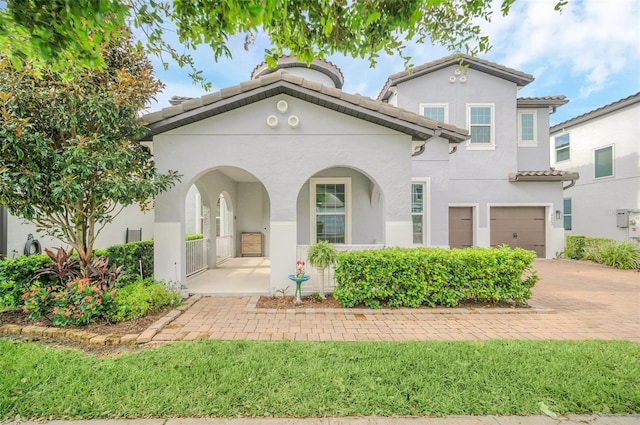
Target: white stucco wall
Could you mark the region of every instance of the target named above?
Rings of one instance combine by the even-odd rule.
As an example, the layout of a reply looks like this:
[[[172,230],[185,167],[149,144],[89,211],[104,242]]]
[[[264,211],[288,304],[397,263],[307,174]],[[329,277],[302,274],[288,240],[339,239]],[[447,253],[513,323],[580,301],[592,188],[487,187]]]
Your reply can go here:
[[[393,245],[411,246],[410,190],[411,174],[411,137],[407,135],[285,95],[278,95],[217,116],[205,119],[154,137],[154,153],[157,166],[160,171],[175,169],[184,175],[181,184],[156,198],[156,223],[181,223],[184,219],[184,202],[189,186],[197,180],[200,192],[207,191],[204,180],[215,167],[239,167],[254,176],[264,187],[264,192],[245,190],[247,203],[253,208],[262,203],[263,211],[253,210],[241,220],[241,190],[244,183],[238,183],[237,213],[236,233],[243,226],[255,225],[262,219],[262,232],[267,219],[269,224],[266,235],[272,267],[272,289],[283,284],[278,270],[290,271],[296,261],[297,225],[297,206],[299,195],[309,178],[325,170],[343,167],[359,170],[377,184],[385,199],[383,211],[385,220],[393,225]],[[288,111],[284,114],[277,111],[276,104],[280,99],[289,102]],[[301,124],[294,129],[286,122],[290,115],[297,115]],[[279,124],[273,129],[268,126],[266,121],[269,114],[278,117]],[[265,211],[267,197],[269,203],[268,216]],[[206,196],[214,200],[215,191]],[[173,263],[175,259],[167,258],[166,262]],[[385,224],[385,233],[390,228]],[[291,243],[291,247],[281,245]]]
[[[154,233],[153,234],[154,211],[144,213],[140,211],[139,207],[134,205],[126,208],[98,235],[94,248],[106,248],[113,245],[126,243],[126,229],[138,229],[142,228],[142,236],[143,240],[153,239]],[[36,232],[36,228],[33,223],[27,222],[23,219],[9,214],[7,222],[7,257],[11,258],[17,255],[23,254],[24,247],[29,234],[33,234],[33,237],[39,241],[43,250],[46,248],[58,247],[64,245],[58,239],[48,236],[42,232]]]
[[[631,106],[577,125],[555,131],[551,136],[551,164],[558,169],[577,171],[581,175],[575,186],[565,191],[564,198],[572,198],[572,230],[566,233],[598,237],[606,237],[621,241],[628,240],[628,229],[616,227],[616,209],[640,209],[640,102]],[[614,147],[614,177],[595,178],[594,163],[594,150],[611,145]],[[570,160],[555,162],[554,137],[566,133],[570,133]]]

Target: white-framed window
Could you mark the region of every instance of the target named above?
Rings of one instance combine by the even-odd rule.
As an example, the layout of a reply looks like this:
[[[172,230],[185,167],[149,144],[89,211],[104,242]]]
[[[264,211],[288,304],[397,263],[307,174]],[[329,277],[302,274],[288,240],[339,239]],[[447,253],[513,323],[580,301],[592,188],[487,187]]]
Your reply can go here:
[[[565,133],[554,138],[555,148],[555,161],[558,162],[565,161],[570,159],[570,133]]]
[[[428,118],[441,122],[448,123],[448,104],[428,103],[421,103],[419,107],[420,107],[420,114]]]
[[[467,149],[490,150],[495,149],[495,123],[494,104],[467,104],[467,122],[470,133],[470,138],[467,143]]]
[[[572,199],[570,198],[564,198],[563,201],[563,214],[564,226],[564,230],[568,231],[572,230]]]
[[[599,178],[612,177],[614,174],[614,146],[610,145],[605,147],[594,149],[594,176],[597,180]]]
[[[430,245],[429,230],[429,178],[421,178],[419,177],[412,180],[411,191],[411,213],[413,233],[413,244],[420,245]]]
[[[531,147],[537,146],[537,111],[533,110],[520,110],[518,113],[518,146]]]
[[[350,235],[351,227],[351,178],[310,178],[311,222],[311,242],[313,243],[324,240],[337,244],[349,244],[351,239]]]

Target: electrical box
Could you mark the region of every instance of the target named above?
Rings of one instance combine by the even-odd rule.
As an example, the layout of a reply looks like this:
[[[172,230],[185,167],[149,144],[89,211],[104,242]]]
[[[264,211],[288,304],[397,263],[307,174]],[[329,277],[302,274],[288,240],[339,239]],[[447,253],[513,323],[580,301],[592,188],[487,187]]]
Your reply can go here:
[[[620,228],[628,228],[629,226],[629,219],[630,211],[628,210],[619,210],[621,209],[617,210],[617,227]]]

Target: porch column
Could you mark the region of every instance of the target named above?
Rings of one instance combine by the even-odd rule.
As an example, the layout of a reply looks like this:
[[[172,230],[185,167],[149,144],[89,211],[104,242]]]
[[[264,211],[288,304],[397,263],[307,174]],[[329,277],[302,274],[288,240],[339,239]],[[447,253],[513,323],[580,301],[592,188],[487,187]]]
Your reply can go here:
[[[290,286],[289,294],[293,294],[296,285],[288,279],[288,275],[294,273],[296,264],[297,226],[295,221],[271,221],[270,226],[270,252],[271,268],[270,285],[271,293],[275,294],[277,290]],[[292,283],[295,287],[291,287]]]
[[[154,245],[154,277],[159,280],[175,283],[181,286],[186,285],[186,265],[185,226],[184,222],[185,210],[184,194],[187,190],[180,184],[174,188],[157,196],[155,202]]]

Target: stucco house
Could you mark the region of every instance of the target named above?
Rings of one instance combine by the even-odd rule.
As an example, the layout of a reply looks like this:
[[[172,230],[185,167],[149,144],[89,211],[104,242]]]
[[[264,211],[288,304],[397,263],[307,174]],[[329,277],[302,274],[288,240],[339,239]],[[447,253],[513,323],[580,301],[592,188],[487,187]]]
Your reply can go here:
[[[97,246],[125,242],[126,228],[142,228],[143,239],[155,239],[155,278],[187,284],[187,276],[199,268],[215,268],[223,258],[253,256],[270,258],[269,293],[285,287],[298,259],[305,259],[308,245],[324,238],[342,249],[361,249],[388,246],[486,247],[504,244],[532,249],[542,258],[552,258],[564,248],[563,207],[564,189],[578,179],[578,173],[549,168],[549,114],[568,101],[562,95],[519,99],[517,90],[533,81],[534,76],[484,60],[465,56],[449,56],[390,76],[376,100],[342,91],[344,76],[333,63],[316,60],[309,66],[291,57],[282,57],[274,70],[261,63],[251,72],[251,80],[196,99],[175,98],[172,106],[143,116],[150,129],[141,142],[150,148],[160,171],[177,170],[184,176],[178,185],[155,199],[155,212],[143,214],[129,209],[103,235]],[[29,225],[0,211],[0,244],[6,253],[23,248]],[[207,253],[195,270],[192,266],[194,255],[184,233],[201,232],[206,236],[194,257]]]
[[[551,142],[551,164],[555,167],[579,172],[581,179],[572,187],[566,191],[564,197],[564,226],[567,233],[595,237],[605,237],[619,241],[634,240],[638,241],[640,237],[640,92],[553,126],[550,130]]]
[[[181,183],[156,199],[154,234],[155,244],[155,274],[158,279],[186,281],[187,269],[184,236],[189,221],[197,221],[208,239],[216,241],[216,234],[229,238],[224,248],[217,241],[209,245],[207,265],[215,268],[218,250],[225,249],[230,256],[253,255],[271,257],[270,289],[272,293],[287,284],[286,278],[308,245],[324,238],[342,249],[387,246],[496,246],[504,243],[535,250],[540,258],[551,258],[564,247],[563,188],[578,178],[578,173],[549,169],[549,113],[568,101],[562,96],[518,98],[518,89],[533,81],[533,76],[477,58],[451,56],[390,76],[377,100],[342,92],[343,75],[333,63],[315,60],[310,66],[284,56],[274,70],[262,64],[253,70],[250,81],[195,99],[183,100],[176,105],[144,116],[150,130],[142,142],[149,143],[160,171],[179,170],[184,176]],[[204,207],[202,216],[194,217],[189,206],[197,196]]]

